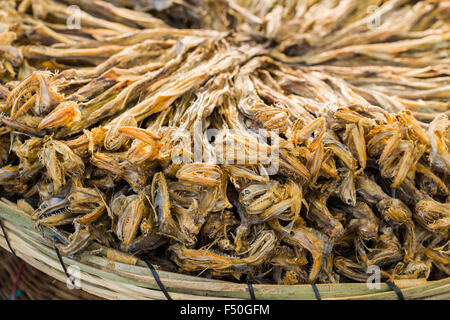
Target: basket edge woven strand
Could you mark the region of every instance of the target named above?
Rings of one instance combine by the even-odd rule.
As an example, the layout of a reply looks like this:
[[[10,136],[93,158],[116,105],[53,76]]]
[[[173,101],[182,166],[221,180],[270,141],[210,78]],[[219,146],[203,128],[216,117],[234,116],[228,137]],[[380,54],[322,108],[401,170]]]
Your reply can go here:
[[[142,261],[132,265],[108,259],[105,254],[88,254],[81,254],[80,260],[63,257],[64,265],[79,267],[81,272],[81,289],[93,295],[107,299],[166,299],[150,272]],[[10,242],[17,255],[33,267],[60,281],[66,282],[66,276],[59,262],[52,244],[34,229],[34,223],[27,214],[21,211],[12,203],[4,199],[0,203],[0,218],[3,222]],[[173,299],[250,299],[247,285],[184,275],[170,272],[158,271],[161,279]],[[347,283],[343,284],[317,284],[321,299],[398,299],[395,293],[387,284],[382,283],[379,289],[369,289],[365,283]],[[394,283],[402,290],[405,299],[450,299],[450,277],[434,281],[401,280]],[[257,299],[316,299],[312,286],[308,285],[252,285]],[[0,244],[3,248],[8,249],[3,233],[0,237]],[[52,233],[50,229],[43,228],[44,235],[51,237]],[[109,249],[97,245],[97,252],[105,252]]]

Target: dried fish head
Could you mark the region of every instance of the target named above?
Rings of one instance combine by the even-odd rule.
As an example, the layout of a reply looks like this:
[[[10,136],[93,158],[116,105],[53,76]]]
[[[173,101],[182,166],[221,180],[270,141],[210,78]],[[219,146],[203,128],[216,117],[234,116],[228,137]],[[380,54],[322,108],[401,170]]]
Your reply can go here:
[[[447,186],[443,180],[436,174],[431,170],[431,168],[421,163],[417,163],[415,168],[416,174],[418,181],[419,189],[423,190],[427,194],[431,196],[440,195],[445,196],[450,194]]]
[[[358,174],[365,170],[367,160],[366,145],[364,134],[364,129],[362,125],[357,125],[353,123],[347,124],[345,130],[343,139],[346,145],[349,149],[354,157],[358,160],[360,167],[361,168],[354,174]]]
[[[47,129],[55,129],[60,127],[69,126],[74,122],[81,120],[81,113],[78,106],[76,102],[70,101],[66,101],[59,104],[46,116],[41,121],[38,126],[38,130]]]
[[[350,259],[341,256],[334,258],[334,264],[336,269],[338,273],[350,279],[360,282],[366,282],[369,276],[366,272],[365,268],[360,264],[355,262]]]
[[[222,171],[219,166],[202,163],[194,163],[192,164],[186,164],[181,167],[177,172],[176,177],[180,180],[191,184],[204,186],[207,187],[216,186],[220,185],[222,176]]]
[[[366,202],[370,204],[375,205],[379,202],[384,199],[389,198],[377,183],[371,179],[366,175],[361,175],[356,178],[356,191]]]
[[[393,198],[387,198],[382,200],[377,204],[377,208],[380,212],[386,221],[395,224],[403,224],[412,219],[412,214],[410,210],[401,200]]]
[[[450,121],[445,114],[441,114],[436,116],[434,120],[430,124],[428,130],[429,140],[431,145],[430,156],[430,161],[432,166],[437,168],[445,172],[450,169]]]
[[[48,175],[55,184],[56,190],[60,189],[64,185],[66,184],[66,176],[72,177],[83,174],[84,168],[84,164],[81,158],[74,153],[67,145],[60,141],[49,138],[44,144],[39,154],[39,160],[46,169]]]
[[[308,218],[313,221],[321,231],[327,235],[333,241],[337,240],[344,235],[344,228],[341,222],[335,217],[331,213],[328,208],[326,204],[327,199],[329,195],[317,191],[312,193],[306,198],[309,203],[309,207]]]
[[[16,166],[8,165],[6,166],[1,168],[0,171],[0,183],[6,183],[19,176],[19,168]]]
[[[79,224],[86,224],[94,221],[100,218],[106,210],[105,197],[98,190],[76,186],[74,186],[71,191],[66,197],[68,204],[67,208],[71,213],[78,214],[84,214],[83,216],[79,217],[74,221]]]
[[[93,237],[91,230],[93,227],[88,224],[84,225],[75,224],[75,232],[70,235],[66,240],[67,244],[65,245],[57,245],[57,247],[60,251],[62,255],[68,256],[72,256],[78,252],[82,250],[87,246],[88,246]]]
[[[108,127],[104,138],[104,145],[105,149],[110,151],[117,150],[121,147],[128,142],[129,138],[124,132],[119,130],[122,127],[136,127],[137,123],[133,117],[129,116],[124,116],[126,117],[122,117],[115,123],[112,126]]]
[[[33,109],[34,115],[41,115],[49,112],[59,103],[63,101],[63,96],[56,91],[49,82],[49,74],[44,72],[36,72],[20,83],[9,95],[6,101],[6,105],[11,105],[11,112],[10,112],[12,119],[15,119],[34,105]],[[20,102],[23,98],[27,97],[26,102],[19,107]]]
[[[348,225],[345,231],[350,231],[355,230],[360,238],[364,240],[376,239],[378,235],[379,225],[379,220],[375,215],[372,210],[366,203],[361,201],[357,201],[353,207],[344,207],[344,210],[352,215],[353,219],[350,220]]]
[[[307,147],[312,151],[316,149],[320,143],[326,131],[326,122],[325,118],[321,117],[322,118],[318,118],[310,123],[302,126],[302,121],[298,120],[294,123],[294,127],[292,139],[293,143],[297,144],[301,144],[306,142]],[[314,139],[311,138],[314,136]]]
[[[50,215],[56,211],[66,208],[68,204],[67,200],[65,198],[53,197],[46,200],[42,201],[38,208],[37,208],[32,216],[33,220],[37,220],[41,218],[41,217],[45,217]]]
[[[172,214],[170,207],[170,197],[166,178],[162,172],[159,172],[154,175],[151,187],[151,198],[152,208],[156,217],[157,225],[161,234],[168,236],[187,245],[192,245],[195,241],[195,236],[188,233],[185,229],[181,227]]]
[[[134,238],[136,237],[140,227],[142,220],[149,217],[150,211],[147,198],[145,192],[141,192],[141,193],[137,195],[133,195],[129,196],[121,202],[122,206],[118,212],[119,214],[117,224],[115,228],[115,232],[117,236],[123,243],[126,249],[130,245]],[[116,210],[113,211],[117,212]]]
[[[440,232],[447,233],[449,229],[450,225],[450,204],[446,203],[441,203],[431,199],[432,200],[421,200],[416,204],[414,212],[415,214],[414,216],[422,226],[433,232]]]
[[[38,160],[39,154],[39,150],[42,146],[43,140],[40,138],[31,137],[22,143],[17,137],[13,142],[12,149],[21,161],[26,162],[30,164]]]
[[[314,282],[318,276],[324,260],[331,250],[331,243],[327,236],[314,229],[298,225],[291,228],[286,228],[282,227],[277,219],[273,219],[268,222],[271,227],[279,233],[282,240],[283,241],[295,247],[305,248],[311,254],[313,259],[311,271],[308,280],[310,282]]]

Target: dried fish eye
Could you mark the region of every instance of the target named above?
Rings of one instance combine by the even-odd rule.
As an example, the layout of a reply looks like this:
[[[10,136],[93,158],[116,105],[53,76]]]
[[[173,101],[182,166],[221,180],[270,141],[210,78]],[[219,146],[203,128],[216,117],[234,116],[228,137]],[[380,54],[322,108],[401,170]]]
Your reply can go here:
[[[76,197],[73,196],[69,197],[70,202],[71,201],[74,201],[76,199],[74,198]]]
[[[48,206],[46,204],[42,204],[44,205],[41,205],[41,209],[46,209]]]
[[[364,75],[367,77],[375,77],[379,74],[375,71],[371,71],[368,70],[364,71]]]

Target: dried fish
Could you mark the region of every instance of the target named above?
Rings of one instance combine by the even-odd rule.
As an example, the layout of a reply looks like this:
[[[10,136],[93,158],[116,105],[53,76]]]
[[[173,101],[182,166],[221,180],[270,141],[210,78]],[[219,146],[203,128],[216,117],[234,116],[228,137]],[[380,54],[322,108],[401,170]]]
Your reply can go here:
[[[95,242],[127,255],[152,254],[181,272],[218,279],[286,284],[367,281],[367,267],[378,265],[384,278],[397,279],[437,278],[449,274],[450,184],[450,49],[449,6],[446,1],[372,0],[259,1],[255,0],[212,1],[100,0],[5,0],[0,3],[0,189],[36,222],[36,226],[61,233],[59,248],[63,255],[81,255]]]

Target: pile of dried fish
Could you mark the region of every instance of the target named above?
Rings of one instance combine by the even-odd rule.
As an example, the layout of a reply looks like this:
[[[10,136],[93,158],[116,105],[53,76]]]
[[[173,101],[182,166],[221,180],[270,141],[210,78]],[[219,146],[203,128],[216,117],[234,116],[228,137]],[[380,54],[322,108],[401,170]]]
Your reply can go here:
[[[60,241],[58,246],[63,255],[80,256],[95,242],[135,255],[150,254],[162,269],[227,280],[285,284],[367,281],[369,266],[379,266],[383,279],[441,278],[450,275],[450,119],[450,3],[443,1],[372,0],[368,1],[258,0],[108,0],[5,0],[0,3],[0,187],[4,195],[36,221],[36,228],[49,227]]]

